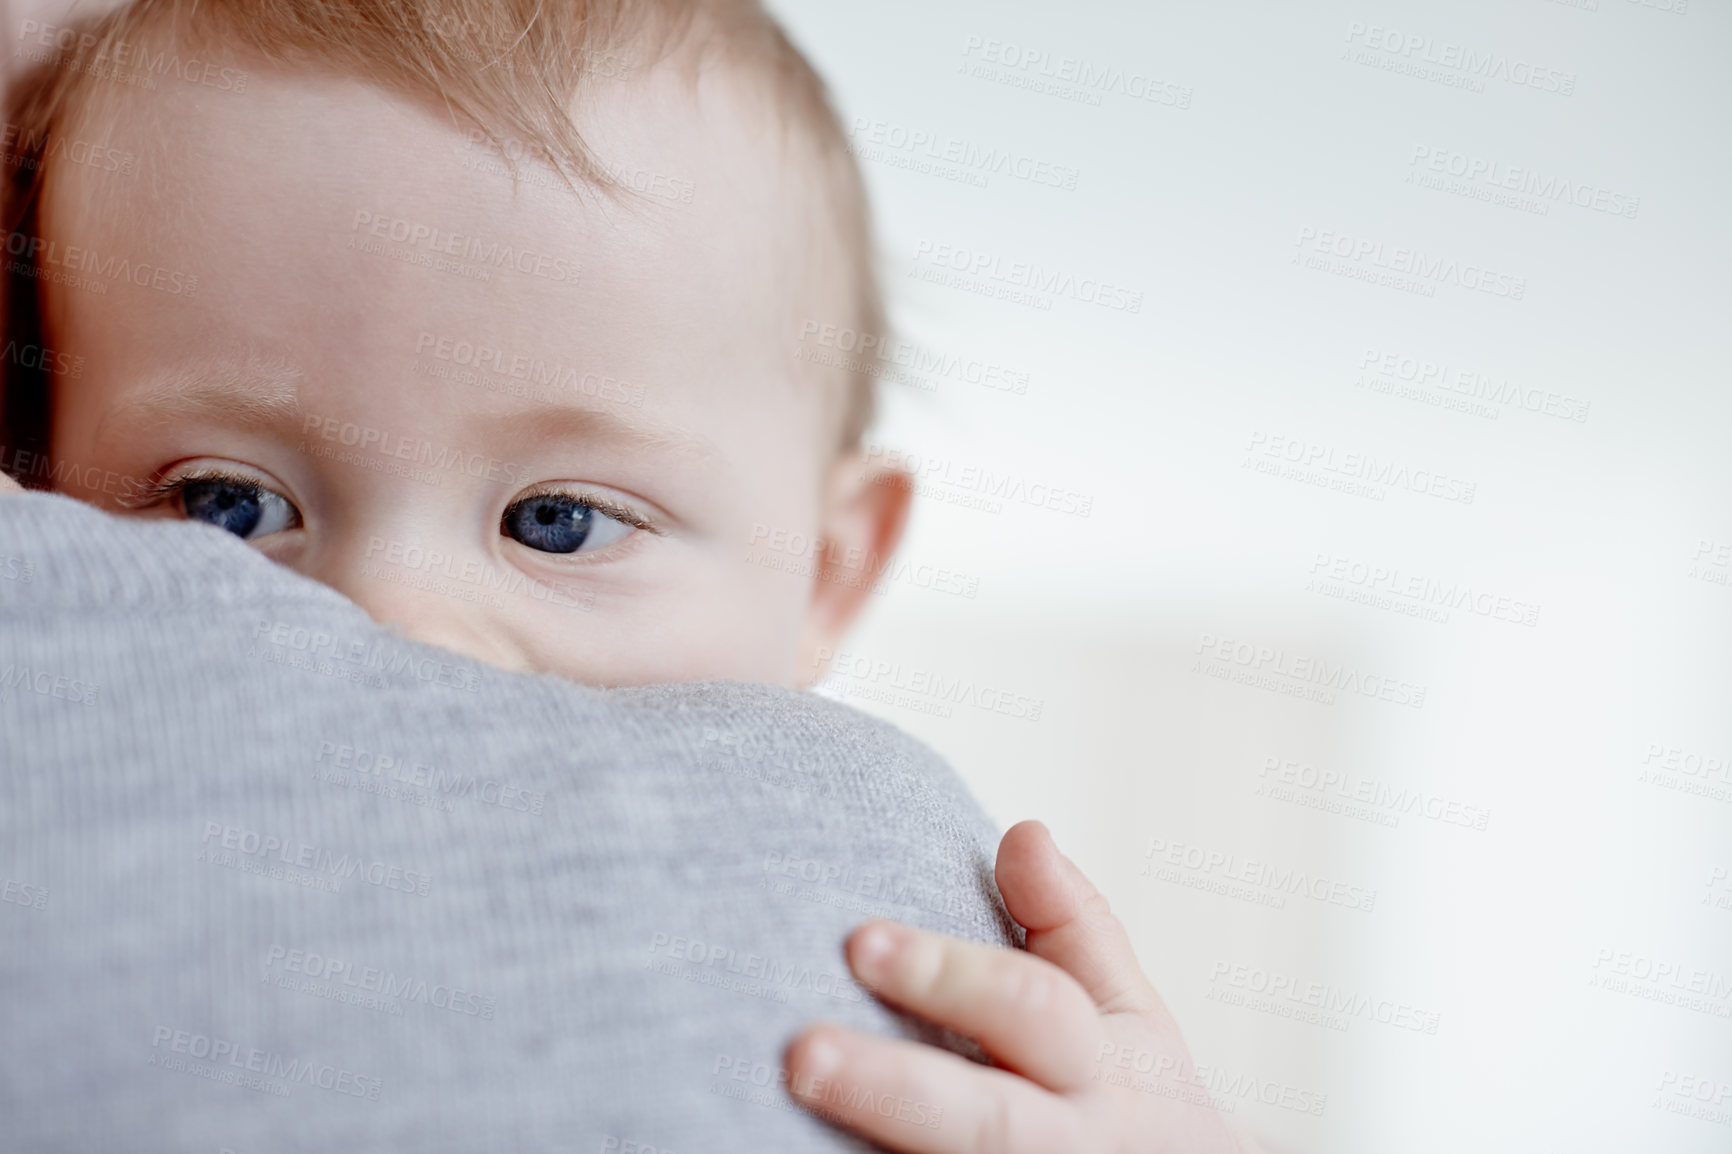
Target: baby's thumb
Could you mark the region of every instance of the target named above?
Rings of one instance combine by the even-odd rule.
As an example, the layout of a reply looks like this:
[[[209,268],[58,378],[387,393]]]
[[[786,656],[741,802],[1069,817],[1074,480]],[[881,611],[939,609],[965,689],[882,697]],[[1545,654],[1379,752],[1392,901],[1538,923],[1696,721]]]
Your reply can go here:
[[[1104,1012],[1166,1013],[1164,1004],[1139,967],[1125,928],[1111,911],[1107,900],[1075,865],[1060,853],[1044,823],[1030,820],[1014,825],[1001,840],[995,871],[997,883],[1012,917],[1027,930],[1027,950],[1071,973]]]

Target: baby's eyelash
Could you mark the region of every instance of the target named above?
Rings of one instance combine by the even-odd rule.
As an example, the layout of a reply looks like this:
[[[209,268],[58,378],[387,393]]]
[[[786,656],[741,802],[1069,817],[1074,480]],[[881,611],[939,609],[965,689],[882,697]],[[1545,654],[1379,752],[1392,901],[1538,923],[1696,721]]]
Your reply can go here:
[[[268,488],[256,478],[216,467],[203,467],[170,477],[165,477],[159,473],[132,495],[121,498],[120,503],[130,509],[145,509],[154,507],[175,496],[192,484],[200,482],[220,482],[234,486],[264,490]]]
[[[532,487],[513,499],[511,506],[543,496],[561,496],[594,509],[621,522],[657,535],[665,535],[662,530],[628,507],[595,493],[554,484],[546,484]]]
[[[201,482],[219,482],[237,487],[264,490],[270,488],[255,477],[222,468],[206,466],[173,476],[157,475],[130,496],[121,498],[121,504],[130,509],[148,509],[174,497],[193,484]],[[553,484],[530,488],[515,499],[513,505],[542,496],[555,495],[564,497],[594,509],[623,523],[656,535],[665,535],[664,531],[632,509],[597,493]]]

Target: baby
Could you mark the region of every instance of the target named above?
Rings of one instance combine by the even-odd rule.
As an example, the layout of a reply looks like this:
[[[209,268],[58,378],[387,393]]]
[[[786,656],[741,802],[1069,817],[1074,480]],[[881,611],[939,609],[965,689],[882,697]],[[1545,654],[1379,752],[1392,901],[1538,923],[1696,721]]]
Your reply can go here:
[[[871,591],[864,559],[888,555],[902,527],[911,491],[857,451],[871,401],[869,380],[795,357],[803,325],[881,329],[861,183],[818,79],[765,15],[747,3],[550,5],[535,19],[528,4],[138,4],[78,32],[37,23],[23,43],[60,56],[16,126],[19,141],[44,142],[31,238],[45,343],[80,371],[55,377],[48,471],[65,491],[119,512],[207,521],[340,592],[407,635],[503,667],[610,686],[706,678],[806,684]],[[743,561],[755,532],[826,542],[812,566],[768,567]],[[77,163],[83,141],[98,142],[103,164]]]
[[[202,520],[338,591],[407,635],[500,666],[606,686],[713,678],[809,685],[868,597],[874,568],[897,544],[912,486],[860,452],[871,381],[799,356],[802,336],[830,325],[882,332],[863,186],[819,79],[753,0],[304,0],[140,0],[85,28],[25,21],[20,42],[41,65],[9,128],[15,195],[7,245],[11,289],[36,300],[41,355],[28,366],[51,391],[47,456],[8,454],[9,470],[127,516]],[[1034,825],[1008,834],[998,868],[1007,903],[1029,932],[1027,955],[872,922],[850,940],[850,964],[881,996],[978,1039],[1003,1068],[988,1069],[912,1044],[819,1028],[789,1052],[793,1087],[836,1078],[947,1104],[944,1129],[913,1128],[864,1108],[845,1122],[905,1150],[1235,1149],[1214,1111],[1114,1081],[1115,1064],[1186,1071],[1183,1045],[1103,901]],[[763,540],[819,541],[808,566],[747,563],[748,546]],[[14,370],[12,423],[30,414]]]

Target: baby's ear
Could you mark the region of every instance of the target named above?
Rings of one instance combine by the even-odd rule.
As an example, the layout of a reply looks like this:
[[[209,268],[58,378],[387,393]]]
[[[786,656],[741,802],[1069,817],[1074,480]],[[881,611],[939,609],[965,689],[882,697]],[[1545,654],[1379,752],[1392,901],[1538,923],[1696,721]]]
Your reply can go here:
[[[825,485],[814,579],[801,648],[801,684],[810,685],[822,677],[839,642],[864,608],[880,574],[886,569],[905,529],[914,491],[912,475],[902,468],[885,465],[880,456],[857,449],[843,452],[831,467]]]

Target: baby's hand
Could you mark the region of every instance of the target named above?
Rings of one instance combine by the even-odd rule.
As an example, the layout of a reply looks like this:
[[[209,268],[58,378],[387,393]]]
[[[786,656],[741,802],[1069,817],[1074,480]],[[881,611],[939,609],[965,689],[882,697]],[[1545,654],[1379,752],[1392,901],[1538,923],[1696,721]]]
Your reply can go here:
[[[1096,889],[1057,849],[1043,824],[1025,821],[1008,831],[1000,845],[995,876],[1011,915],[1027,929],[1027,953],[991,947],[878,920],[866,923],[848,939],[847,954],[853,972],[882,999],[977,1040],[997,1066],[985,1068],[944,1050],[823,1025],[811,1027],[791,1044],[787,1058],[791,1089],[803,1105],[892,1149],[917,1154],[1206,1154],[1254,1154],[1256,1146],[1235,1134],[1209,1103],[1175,1022],[1137,964],[1125,930]]]

